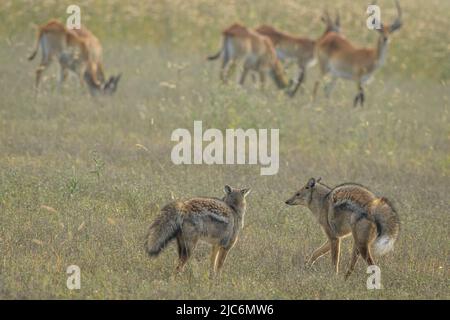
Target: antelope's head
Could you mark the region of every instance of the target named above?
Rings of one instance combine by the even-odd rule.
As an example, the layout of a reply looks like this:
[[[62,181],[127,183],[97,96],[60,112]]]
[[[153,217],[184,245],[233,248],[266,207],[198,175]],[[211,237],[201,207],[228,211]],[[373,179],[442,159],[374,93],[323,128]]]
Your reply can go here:
[[[108,81],[104,84],[102,89],[103,93],[107,95],[111,95],[114,94],[117,89],[119,80],[120,80],[122,74],[120,73],[116,76],[111,76]]]
[[[389,25],[386,25],[382,23],[381,24],[379,29],[375,29],[379,32],[380,36],[380,40],[381,44],[387,43],[389,39],[390,34],[391,34],[401,28],[402,24],[402,13],[400,5],[398,1],[399,0],[395,0],[397,11],[397,16],[393,23]]]
[[[102,83],[95,82],[90,72],[85,72],[84,75],[84,79],[88,85],[90,94],[93,96],[102,95],[111,95],[115,93],[117,89],[118,85],[118,83],[121,77],[121,73],[116,76],[110,76],[110,78],[106,81]]]
[[[321,18],[322,22],[324,22],[326,26],[326,28],[324,34],[331,32],[334,32],[339,33],[340,31],[340,17],[338,12],[334,21],[331,18],[328,12],[328,10],[325,10]]]

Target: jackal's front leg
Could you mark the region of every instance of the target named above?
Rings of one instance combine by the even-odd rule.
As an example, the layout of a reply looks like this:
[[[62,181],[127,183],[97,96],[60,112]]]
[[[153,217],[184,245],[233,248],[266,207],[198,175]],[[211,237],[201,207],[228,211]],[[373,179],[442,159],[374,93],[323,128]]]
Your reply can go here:
[[[330,241],[327,240],[324,244],[314,251],[311,256],[306,263],[306,267],[311,267],[317,259],[329,252],[331,247],[330,245]]]
[[[331,254],[332,262],[335,268],[335,273],[338,274],[339,270],[340,249],[340,239],[338,238],[334,239],[330,239],[331,250]]]

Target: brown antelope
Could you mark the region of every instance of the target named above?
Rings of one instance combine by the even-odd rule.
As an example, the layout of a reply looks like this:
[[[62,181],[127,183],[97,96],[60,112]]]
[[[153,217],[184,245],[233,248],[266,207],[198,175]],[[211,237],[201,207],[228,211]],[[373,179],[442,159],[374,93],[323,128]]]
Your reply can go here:
[[[288,87],[290,84],[285,75],[284,70],[276,54],[275,48],[269,38],[256,32],[242,25],[235,23],[223,31],[223,45],[217,54],[208,57],[209,60],[216,60],[223,54],[223,59],[220,78],[225,82],[236,66],[239,61],[243,60],[243,71],[240,80],[240,85],[244,84],[247,75],[249,71],[253,71],[258,72],[262,86],[264,86],[266,75],[268,73],[280,89]]]
[[[74,71],[78,76],[82,86],[84,80],[87,84],[91,94],[101,92],[111,94],[116,90],[120,76],[112,77],[105,83],[105,79],[102,62],[102,48],[99,41],[90,31],[83,27],[79,29],[69,29],[62,23],[56,20],[50,20],[49,22],[39,27],[35,47],[28,59],[33,60],[37,53],[40,45],[42,53],[42,58],[39,66],[36,71],[35,87],[38,88],[42,74],[50,65],[56,57],[60,65],[60,70],[59,85],[62,85],[67,76],[69,70]]]
[[[380,33],[376,48],[357,48],[342,35],[334,32],[330,32],[324,37],[318,41],[316,48],[316,54],[322,74],[331,74],[332,79],[325,87],[325,95],[329,97],[337,79],[341,78],[355,81],[358,89],[358,92],[354,99],[355,108],[359,103],[363,107],[365,96],[364,98],[363,84],[369,80],[371,76],[384,62],[386,55],[388,44],[390,34],[399,29],[402,25],[402,12],[398,1],[396,0],[397,17],[393,23],[388,26],[381,24],[381,28],[376,30]],[[313,95],[315,97],[319,82],[316,82]]]
[[[289,94],[293,97],[305,79],[306,75],[306,69],[314,65],[315,63],[314,49],[317,41],[309,38],[295,36],[285,32],[280,31],[269,25],[262,25],[256,29],[257,32],[270,38],[275,47],[278,59],[282,61],[287,60],[294,60],[296,63],[299,69],[298,75],[295,86]],[[330,32],[340,32],[340,23],[338,14],[334,22],[333,22],[326,10],[321,20],[326,24],[326,28],[320,39]]]

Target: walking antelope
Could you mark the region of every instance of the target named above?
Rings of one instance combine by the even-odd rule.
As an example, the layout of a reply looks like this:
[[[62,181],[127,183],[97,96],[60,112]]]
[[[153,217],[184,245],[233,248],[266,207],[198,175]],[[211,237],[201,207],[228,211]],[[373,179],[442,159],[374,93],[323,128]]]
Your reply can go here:
[[[91,94],[95,94],[99,92],[110,94],[116,91],[120,75],[111,77],[106,83],[105,80],[102,62],[102,48],[98,39],[87,29],[83,27],[79,29],[69,29],[62,23],[56,20],[50,20],[49,22],[39,27],[35,47],[28,59],[33,60],[37,53],[40,45],[42,53],[42,59],[36,71],[35,87],[38,88],[42,74],[50,65],[56,57],[60,65],[60,69],[59,86],[66,79],[69,69],[78,75],[81,85],[84,80],[87,84]]]
[[[364,94],[363,85],[371,76],[384,62],[386,56],[389,38],[390,34],[399,29],[402,25],[402,12],[398,0],[396,0],[397,16],[394,22],[387,26],[381,23],[381,28],[377,29],[379,36],[377,44],[375,48],[357,48],[348,40],[339,33],[331,32],[317,42],[316,53],[320,68],[323,75],[330,73],[332,78],[325,88],[325,95],[329,97],[337,79],[341,78],[355,81],[358,91],[353,103],[355,107],[359,104],[363,106],[365,97]],[[319,82],[317,81],[315,85],[313,96],[315,97]]]
[[[278,58],[282,61],[287,60],[294,60],[296,63],[299,69],[298,75],[295,86],[289,94],[293,97],[305,79],[306,75],[306,69],[315,64],[314,50],[317,41],[309,38],[295,36],[277,29],[268,25],[262,25],[256,29],[257,32],[270,38],[275,47]],[[339,15],[337,15],[334,23],[326,10],[321,20],[326,24],[326,28],[320,39],[321,39],[330,32],[339,32],[340,28],[340,22]]]
[[[278,88],[282,89],[287,87],[291,84],[287,79],[282,66],[277,57],[275,49],[270,39],[242,25],[235,23],[223,31],[223,45],[217,54],[208,57],[208,60],[216,60],[223,54],[223,59],[220,78],[225,82],[227,78],[234,70],[239,61],[243,60],[243,71],[240,80],[240,85],[244,84],[247,75],[249,71],[254,71],[258,73],[263,87],[267,72],[274,81]]]

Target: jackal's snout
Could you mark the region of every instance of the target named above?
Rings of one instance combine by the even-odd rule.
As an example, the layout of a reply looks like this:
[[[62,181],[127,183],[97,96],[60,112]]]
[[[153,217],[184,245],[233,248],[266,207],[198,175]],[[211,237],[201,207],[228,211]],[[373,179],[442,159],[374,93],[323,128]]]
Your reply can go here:
[[[313,190],[316,184],[316,183],[316,179],[312,178],[306,183],[307,184],[295,193],[292,197],[285,201],[285,204],[290,205],[306,205],[310,202],[312,195]],[[317,180],[318,181],[320,181],[320,179]]]

